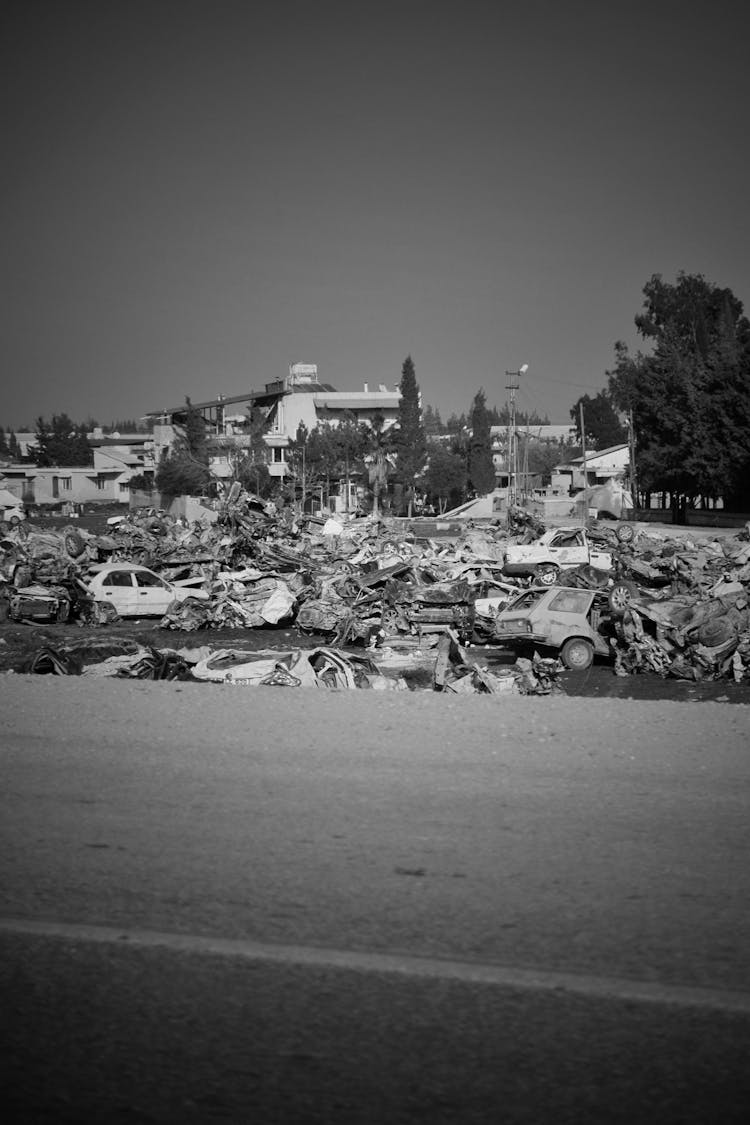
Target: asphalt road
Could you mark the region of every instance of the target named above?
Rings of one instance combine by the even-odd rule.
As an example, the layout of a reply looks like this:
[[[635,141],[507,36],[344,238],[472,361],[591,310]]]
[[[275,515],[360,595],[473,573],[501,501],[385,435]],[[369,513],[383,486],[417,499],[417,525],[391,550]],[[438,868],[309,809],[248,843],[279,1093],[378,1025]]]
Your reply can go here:
[[[338,693],[4,675],[0,680],[2,792],[0,796],[0,1011],[3,1023],[1,1101],[12,1120],[43,1122],[737,1122],[746,1120],[750,1085],[750,867],[747,863],[750,710],[747,706],[517,696],[459,698],[410,693]]]

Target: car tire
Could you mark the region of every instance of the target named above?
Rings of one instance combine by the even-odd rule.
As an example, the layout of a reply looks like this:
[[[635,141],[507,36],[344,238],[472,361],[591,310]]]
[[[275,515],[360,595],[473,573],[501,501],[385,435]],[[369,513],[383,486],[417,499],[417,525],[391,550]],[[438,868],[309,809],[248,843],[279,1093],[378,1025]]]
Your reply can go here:
[[[399,611],[392,607],[388,607],[383,610],[381,618],[381,627],[386,635],[395,635],[399,630],[399,626],[403,624],[403,619]]]
[[[628,581],[616,581],[610,589],[608,593],[608,605],[611,613],[616,616],[621,616],[625,613],[633,599],[637,598],[638,594],[637,587],[632,583]]]
[[[542,585],[547,586],[553,586],[557,584],[560,572],[558,567],[553,563],[538,565],[536,572],[536,581]]]
[[[633,542],[635,535],[635,529],[632,524],[626,523],[618,525],[616,529],[616,536],[619,542],[627,544]]]
[[[64,538],[65,550],[71,558],[77,558],[85,552],[85,543],[83,538],[77,530],[73,529],[67,529],[64,534]]]
[[[572,638],[563,645],[561,652],[561,659],[566,668],[572,671],[582,671],[587,669],[592,665],[594,658],[594,645],[585,638]]]

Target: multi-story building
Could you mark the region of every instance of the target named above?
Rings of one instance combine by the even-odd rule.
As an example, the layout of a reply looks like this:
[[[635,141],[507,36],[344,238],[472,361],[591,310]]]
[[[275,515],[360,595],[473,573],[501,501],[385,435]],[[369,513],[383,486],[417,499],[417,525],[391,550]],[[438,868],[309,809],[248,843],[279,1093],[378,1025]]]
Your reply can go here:
[[[264,390],[231,397],[224,396],[191,405],[200,412],[206,421],[212,457],[211,468],[216,475],[229,475],[233,450],[251,448],[250,429],[251,414],[260,412],[264,425],[260,452],[272,476],[283,477],[288,473],[287,451],[294,441],[301,423],[309,432],[322,423],[339,424],[345,417],[358,423],[372,424],[379,417],[385,430],[397,421],[401,394],[397,385],[392,390],[382,383],[373,391],[366,382],[361,391],[342,392],[319,380],[317,366],[298,363],[290,366],[288,376],[266,384]],[[187,406],[183,405],[165,410],[152,412],[145,416],[153,425],[154,452],[157,463],[163,451],[171,448]],[[247,409],[244,416],[237,410],[242,404]]]

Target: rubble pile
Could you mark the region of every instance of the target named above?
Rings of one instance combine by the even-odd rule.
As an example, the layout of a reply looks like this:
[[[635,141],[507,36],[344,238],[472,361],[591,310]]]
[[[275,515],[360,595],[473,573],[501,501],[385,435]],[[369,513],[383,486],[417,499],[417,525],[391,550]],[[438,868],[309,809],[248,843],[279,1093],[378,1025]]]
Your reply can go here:
[[[115,563],[146,568],[179,594],[159,614],[159,628],[183,633],[216,630],[294,628],[300,636],[320,637],[326,648],[274,655],[274,668],[261,674],[306,684],[323,676],[338,683],[382,675],[374,654],[394,653],[392,642],[414,640],[440,671],[432,688],[457,692],[506,690],[505,677],[471,663],[462,645],[498,643],[493,632],[495,616],[513,597],[542,578],[503,571],[509,544],[536,544],[546,531],[537,519],[515,509],[510,522],[468,523],[461,534],[451,539],[420,539],[400,523],[371,517],[343,519],[301,517],[233,488],[213,523],[192,523],[148,510],[112,520],[106,535],[96,536],[71,526],[53,533],[26,523],[9,530],[0,542],[0,616],[19,621],[54,621],[91,626],[115,623],[124,610],[91,589],[92,576]],[[722,539],[703,539],[595,525],[586,529],[590,545],[603,548],[612,562],[609,571],[588,563],[560,563],[554,583],[605,591],[615,585],[627,592],[627,607],[606,634],[616,675],[650,672],[688,679],[721,678],[750,683],[750,526]],[[521,675],[518,663],[512,676],[515,691],[522,679],[529,691],[553,690],[558,670],[538,654]],[[360,666],[352,655],[339,656],[348,646],[367,650]],[[414,666],[416,647],[398,657]],[[140,654],[137,659],[160,666],[159,658]],[[231,659],[213,654],[211,668]],[[189,662],[185,666],[191,678],[202,678]],[[439,649],[446,636],[454,648]],[[169,658],[170,671],[183,666]]]
[[[559,682],[560,662],[535,656],[533,660],[519,659],[513,667],[496,672],[471,660],[450,631],[441,637],[431,658],[429,675],[420,682],[409,682],[405,671],[414,672],[415,660],[399,661],[393,650],[367,650],[363,655],[325,646],[309,649],[243,651],[239,649],[159,649],[132,643],[91,646],[89,642],[42,647],[26,661],[21,671],[42,675],[114,677],[143,680],[190,681],[245,687],[275,686],[335,690],[427,690],[458,694],[500,694],[545,695],[562,691]]]

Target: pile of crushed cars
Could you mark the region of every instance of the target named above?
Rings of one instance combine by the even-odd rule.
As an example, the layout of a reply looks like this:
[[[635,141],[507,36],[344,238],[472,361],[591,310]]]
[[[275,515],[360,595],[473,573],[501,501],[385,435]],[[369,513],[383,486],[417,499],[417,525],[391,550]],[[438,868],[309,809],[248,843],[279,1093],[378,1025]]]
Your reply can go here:
[[[688,679],[723,678],[750,683],[750,526],[718,540],[638,531],[631,524],[548,530],[520,508],[507,520],[481,524],[467,521],[462,533],[449,539],[422,537],[418,523],[364,517],[345,520],[299,517],[234,487],[214,523],[188,523],[163,513],[142,510],[111,522],[107,535],[92,535],[73,526],[57,531],[42,530],[27,522],[6,531],[0,543],[0,617],[19,622],[67,622],[73,625],[110,625],[127,615],[140,617],[157,586],[167,601],[158,612],[158,627],[182,633],[279,627],[322,640],[322,649],[264,655],[274,665],[241,671],[249,655],[228,648],[204,654],[195,662],[165,646],[169,659],[155,650],[119,653],[145,676],[293,685],[380,686],[385,667],[390,686],[403,680],[398,667],[428,666],[430,687],[442,691],[504,691],[547,692],[555,689],[557,674],[576,662],[559,659],[564,649],[551,633],[516,637],[502,627],[520,595],[532,589],[573,588],[595,591],[587,619],[599,657],[606,655],[618,675],[649,672]],[[512,677],[472,662],[466,651],[469,646],[519,649]],[[41,653],[36,671],[65,671],[71,663],[63,650]],[[108,580],[114,573],[127,587],[128,603]]]

